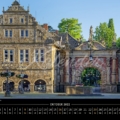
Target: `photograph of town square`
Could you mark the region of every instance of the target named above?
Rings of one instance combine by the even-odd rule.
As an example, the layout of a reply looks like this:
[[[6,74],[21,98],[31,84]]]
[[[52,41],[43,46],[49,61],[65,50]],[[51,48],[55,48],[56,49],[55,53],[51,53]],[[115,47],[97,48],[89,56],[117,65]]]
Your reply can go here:
[[[78,20],[77,16],[73,17],[68,17],[64,14],[60,20],[57,25],[58,29],[54,29],[50,23],[45,22],[41,24],[41,22],[37,21],[36,17],[41,16],[49,16],[49,14],[42,14],[44,10],[34,15],[31,14],[32,8],[28,5],[27,7],[26,5],[28,1],[25,2],[25,7],[22,6],[24,2],[16,0],[9,0],[10,6],[4,5],[5,7],[0,6],[1,10],[0,19],[0,97],[20,96],[33,96],[33,94],[36,96],[57,96],[65,97],[67,95],[73,95],[75,98],[75,95],[91,95],[91,97],[97,97],[93,95],[102,95],[110,97],[111,96],[120,97],[119,92],[120,94],[120,38],[118,33],[116,33],[116,29],[114,23],[114,17],[111,15],[108,19],[107,17],[107,22],[99,21],[97,26],[93,25],[89,22],[90,16],[88,20],[89,24],[89,28],[85,30],[89,37],[88,38],[84,38],[82,26],[82,20]],[[54,14],[53,22],[57,19],[57,10],[50,14]],[[45,8],[46,12],[51,8]],[[67,14],[72,14],[73,10]],[[36,1],[32,3],[37,5]],[[103,12],[103,19],[105,14],[107,14]],[[66,8],[70,9],[67,5]],[[8,3],[8,0],[4,1]],[[81,16],[80,13],[78,16]],[[97,16],[96,14],[95,19],[95,20]],[[42,7],[42,3],[40,6]],[[90,14],[92,15],[92,11]],[[81,5],[78,6],[81,7]]]

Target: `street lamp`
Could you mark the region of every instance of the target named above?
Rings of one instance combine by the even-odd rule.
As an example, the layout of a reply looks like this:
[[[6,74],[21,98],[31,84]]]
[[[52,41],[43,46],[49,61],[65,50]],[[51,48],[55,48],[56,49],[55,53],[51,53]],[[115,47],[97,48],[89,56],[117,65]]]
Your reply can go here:
[[[6,84],[6,88],[5,97],[10,97],[11,95],[9,87],[9,83],[8,78],[9,77],[11,76],[11,72],[9,72],[9,70],[12,66],[12,63],[8,61],[10,60],[6,58],[4,63],[3,61],[2,64],[2,68],[6,70],[7,74],[6,77],[7,79]]]
[[[91,41],[89,39],[88,41],[88,46],[90,49],[90,53],[89,60],[92,61],[93,59],[93,57],[91,53],[92,47]]]

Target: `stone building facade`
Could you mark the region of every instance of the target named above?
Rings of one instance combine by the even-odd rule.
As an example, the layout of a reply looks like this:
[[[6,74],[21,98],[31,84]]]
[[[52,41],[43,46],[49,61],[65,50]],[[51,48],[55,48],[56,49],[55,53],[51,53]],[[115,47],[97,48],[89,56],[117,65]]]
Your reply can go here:
[[[15,89],[18,89],[19,84],[21,80],[18,78],[16,78],[16,75],[21,73],[20,63],[22,62],[24,66],[24,68],[23,72],[28,75],[28,79],[23,80],[26,84],[26,88],[28,83],[29,84],[30,90],[31,92],[36,91],[37,91],[37,87],[38,87],[38,89],[40,84],[44,84],[44,91],[53,93],[54,92],[53,88],[54,78],[54,65],[55,57],[56,45],[60,39],[60,38],[56,33],[52,34],[38,24],[34,17],[29,13],[29,6],[26,11],[22,6],[20,6],[19,2],[15,0],[10,7],[6,10],[3,7],[3,13],[0,17],[0,63],[4,63],[6,58],[12,63],[12,68],[11,66],[10,71],[16,72],[14,76],[9,78],[9,81]],[[3,91],[5,88],[6,78],[2,77],[0,77],[0,91]],[[6,71],[4,70],[1,64],[0,67],[0,72]],[[36,84],[36,90],[35,89],[35,82]]]
[[[14,76],[9,78],[9,84],[11,83],[14,89],[18,89],[21,80],[15,76],[21,73],[20,63],[22,62],[24,67],[23,72],[28,75],[28,79],[24,79],[24,85],[25,89],[29,85],[30,92],[40,91],[40,90],[48,93],[61,92],[65,92],[65,86],[69,86],[77,84],[80,82],[81,74],[85,68],[90,67],[97,68],[101,74],[101,87],[103,87],[105,92],[116,92],[117,88],[117,85],[120,81],[120,52],[113,43],[113,48],[108,49],[103,45],[95,41],[91,40],[90,41],[92,45],[92,49],[91,53],[93,57],[93,61],[89,61],[90,51],[88,47],[88,41],[84,42],[79,42],[72,37],[67,33],[62,34],[50,33],[47,29],[47,25],[44,27],[38,24],[34,17],[29,13],[29,6],[26,11],[22,6],[20,6],[19,2],[15,0],[11,6],[6,10],[3,7],[3,13],[0,17],[0,64],[1,62],[0,69],[0,73],[6,70],[2,67],[2,63],[4,63],[6,58],[10,61],[12,65],[9,70],[12,71],[16,74]],[[6,77],[0,77],[0,92],[3,92],[5,89],[6,81]]]

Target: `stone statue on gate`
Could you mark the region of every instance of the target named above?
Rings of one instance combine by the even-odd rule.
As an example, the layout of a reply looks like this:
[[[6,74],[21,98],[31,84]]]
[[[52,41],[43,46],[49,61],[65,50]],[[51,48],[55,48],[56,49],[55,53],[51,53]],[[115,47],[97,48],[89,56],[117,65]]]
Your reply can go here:
[[[93,37],[93,27],[91,25],[89,35],[89,40],[91,41]]]

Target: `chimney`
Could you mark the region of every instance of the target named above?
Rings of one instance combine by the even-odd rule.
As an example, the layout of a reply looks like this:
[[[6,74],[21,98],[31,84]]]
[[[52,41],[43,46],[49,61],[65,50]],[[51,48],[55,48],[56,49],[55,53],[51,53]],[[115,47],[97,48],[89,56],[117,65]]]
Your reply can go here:
[[[43,28],[48,31],[48,24],[43,24]]]

